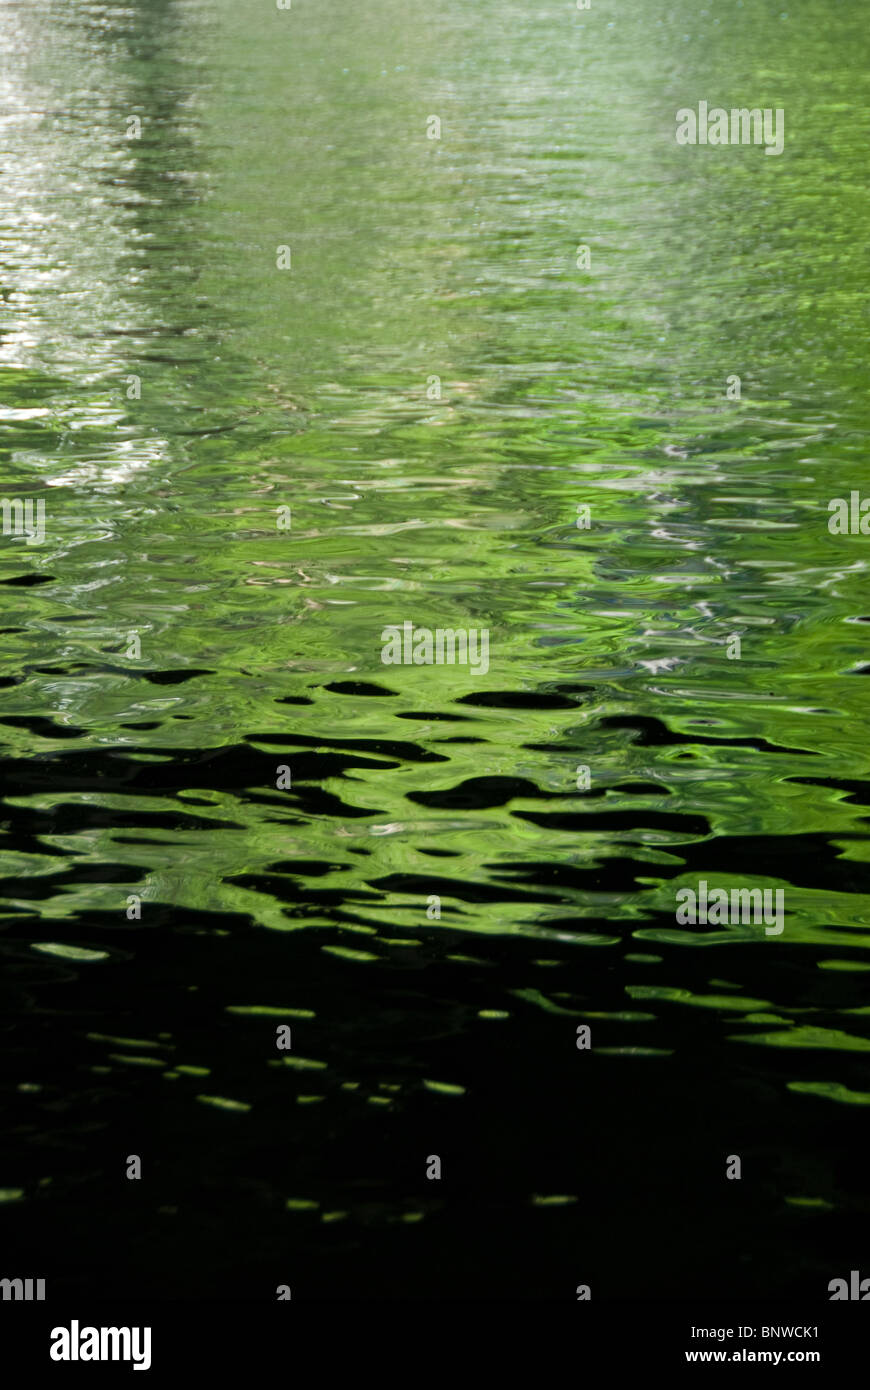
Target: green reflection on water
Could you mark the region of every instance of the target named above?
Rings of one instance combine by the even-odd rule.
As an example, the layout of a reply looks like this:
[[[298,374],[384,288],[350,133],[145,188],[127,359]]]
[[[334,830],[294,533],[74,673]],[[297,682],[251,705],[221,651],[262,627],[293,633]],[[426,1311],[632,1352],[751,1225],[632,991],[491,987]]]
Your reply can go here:
[[[621,995],[783,1022],[775,1031],[725,1038],[770,1049],[868,1050],[864,1036],[789,1021],[806,1004],[794,976],[751,984],[748,995],[704,993],[695,951],[798,954],[835,979],[826,1009],[864,1024],[850,987],[868,938],[865,709],[867,538],[829,535],[826,506],[866,477],[866,139],[853,113],[870,105],[860,9],[806,0],[799,20],[757,0],[717,10],[715,31],[689,3],[622,7],[605,28],[571,10],[519,4],[298,6],[291,32],[278,11],[221,0],[108,10],[49,2],[46,11],[10,10],[7,148],[15,195],[3,213],[5,322],[0,377],[4,492],[47,500],[46,544],[2,538],[5,639],[0,650],[0,727],[12,780],[5,813],[24,826],[5,856],[7,917],[32,909],[77,939],[35,942],[33,950],[81,969],[111,953],[77,944],[84,916],[122,927],[128,893],[214,944],[220,929],[193,914],[230,913],[273,933],[333,932],[319,947],[330,965],[372,976],[411,944],[460,974],[482,962],[442,946],[438,933],[464,932],[494,956],[515,937],[601,970],[621,969],[621,947],[653,941],[663,955],[631,954],[675,983],[632,987],[592,1013],[563,1006],[515,975],[466,1005],[476,1017],[559,1013],[646,1026],[655,1016],[620,1011]],[[756,927],[680,931],[672,921],[675,888],[714,872],[733,886],[784,885],[788,925],[781,942]],[[699,99],[785,107],[786,153],[771,160],[752,149],[678,150],[673,111]],[[380,631],[406,619],[432,627],[485,627],[491,634],[490,670],[382,665]],[[320,1018],[324,1010],[225,1004],[230,1016]],[[791,1090],[864,1104],[845,1083],[791,1082]],[[671,1047],[605,1045],[602,1056],[667,1058]],[[198,1095],[209,1107],[246,1112],[248,1103]],[[442,141],[425,140],[429,112],[442,113]],[[124,138],[129,113],[143,115],[142,141]],[[292,245],[293,271],[276,270],[276,247]],[[592,247],[592,273],[576,269],[578,242]],[[742,400],[724,397],[731,372],[742,375]],[[277,790],[276,769],[293,765],[293,789]],[[577,790],[578,764],[591,768],[590,795]],[[742,659],[726,656],[731,633],[742,635]],[[576,528],[579,505],[591,506],[591,530]],[[276,528],[277,508],[291,508],[292,530]],[[221,999],[238,997],[228,968]]]

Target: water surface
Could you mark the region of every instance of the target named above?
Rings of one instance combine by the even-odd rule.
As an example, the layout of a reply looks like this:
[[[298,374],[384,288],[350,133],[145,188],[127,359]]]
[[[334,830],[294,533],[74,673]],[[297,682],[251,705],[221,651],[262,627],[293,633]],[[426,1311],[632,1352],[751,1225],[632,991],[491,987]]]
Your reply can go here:
[[[870,97],[864,15],[857,3],[694,5],[538,3],[266,3],[3,2],[0,406],[4,496],[45,500],[46,540],[0,539],[4,1027],[4,1246],[53,1292],[270,1299],[281,1282],[297,1297],[572,1298],[580,1282],[598,1297],[825,1296],[867,1253],[868,964],[867,538],[829,534],[826,505],[867,478],[866,154]],[[785,109],[785,152],[677,147],[673,113],[699,102]],[[490,670],[382,665],[381,628],[402,623],[490,631]],[[677,925],[674,894],[698,883],[785,889],[786,927]],[[743,1180],[725,1181],[727,1156],[741,1156]],[[292,1028],[292,1052],[275,1050],[278,1026]],[[142,1157],[143,1181],[125,1179],[130,1154]]]

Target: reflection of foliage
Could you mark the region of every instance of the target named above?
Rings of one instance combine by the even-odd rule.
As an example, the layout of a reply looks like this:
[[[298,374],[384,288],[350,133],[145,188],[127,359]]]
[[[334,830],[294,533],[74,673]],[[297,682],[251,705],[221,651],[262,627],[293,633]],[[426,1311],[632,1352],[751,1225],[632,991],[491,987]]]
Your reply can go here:
[[[293,58],[269,37],[275,15],[222,1],[192,45],[193,11],[162,28],[144,6],[128,48],[88,50],[85,78],[106,97],[89,122],[29,127],[18,148],[25,174],[8,275],[17,331],[3,376],[6,488],[47,490],[49,539],[39,554],[3,541],[1,578],[50,577],[51,583],[6,589],[2,680],[0,715],[8,756],[25,760],[120,746],[172,760],[196,749],[252,748],[279,761],[355,747],[362,763],[305,779],[285,796],[261,781],[227,790],[198,767],[164,798],[123,788],[33,792],[15,810],[47,814],[61,801],[106,812],[77,829],[44,820],[10,861],[16,877],[48,874],[58,849],[87,872],[41,902],[47,915],[117,908],[120,881],[91,871],[106,862],[177,909],[238,909],[277,931],[340,920],[352,952],[420,927],[420,894],[444,877],[444,925],[479,938],[515,934],[610,951],[626,933],[682,950],[698,939],[663,922],[690,843],[798,835],[833,837],[843,880],[834,890],[796,884],[788,899],[790,941],[858,946],[867,916],[861,800],[825,779],[866,778],[862,681],[849,673],[863,657],[861,539],[831,543],[823,508],[859,476],[867,421],[859,336],[863,149],[837,144],[842,196],[807,206],[823,117],[805,102],[800,160],[760,174],[736,156],[691,165],[660,139],[650,113],[667,115],[642,26],[609,68],[572,56],[540,25],[523,51],[524,83],[497,94],[491,61],[515,50],[518,35],[494,25],[486,63],[448,46],[382,72],[383,52],[413,42],[370,13],[331,32],[327,13],[295,31]],[[488,626],[492,667],[482,682],[451,668],[383,668],[379,630],[407,618],[429,626]],[[408,793],[448,791],[484,775],[519,780],[521,792],[485,806],[421,807]],[[426,146],[419,97],[461,53],[437,151]],[[80,90],[82,32],[40,72],[49,88]],[[571,256],[581,234],[594,244],[592,272],[578,272]],[[860,92],[864,77],[846,46],[834,64]],[[124,662],[121,639],[134,627],[142,637],[141,663]],[[124,142],[123,115],[142,108],[143,140]],[[130,370],[142,376],[142,401],[126,401],[120,385]],[[293,272],[274,273],[274,247],[292,242]],[[587,113],[581,125],[564,95],[581,81]],[[745,399],[727,403],[723,383],[738,365]],[[573,784],[578,758],[593,770],[590,798]],[[197,678],[164,687],[147,675],[195,670]],[[777,29],[784,72],[800,39]],[[337,56],[328,67],[307,61],[327,37]],[[724,637],[741,632],[742,661],[727,661]],[[736,858],[734,885],[766,869]],[[276,530],[278,506],[292,505],[293,531]],[[619,884],[600,882],[608,860],[624,866]],[[534,821],[543,808],[589,825]],[[591,528],[577,531],[577,504],[591,506]],[[441,376],[442,400],[425,396],[431,374]],[[814,98],[830,95],[814,62]],[[329,804],[305,799],[321,779]],[[485,689],[491,704],[457,703]]]

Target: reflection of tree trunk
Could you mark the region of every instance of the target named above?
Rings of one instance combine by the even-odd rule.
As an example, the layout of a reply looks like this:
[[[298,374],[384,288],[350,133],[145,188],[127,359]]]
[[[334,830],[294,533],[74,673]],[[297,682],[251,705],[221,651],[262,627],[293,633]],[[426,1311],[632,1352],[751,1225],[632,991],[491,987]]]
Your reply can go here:
[[[98,25],[74,6],[40,20],[40,35],[18,32],[23,46],[14,51],[13,97],[19,110],[34,117],[11,126],[12,164],[16,171],[16,225],[10,262],[20,270],[17,288],[26,307],[22,322],[30,361],[50,359],[66,374],[81,375],[82,352],[76,341],[88,339],[86,374],[130,370],[135,354],[117,355],[114,337],[153,333],[165,314],[165,286],[145,273],[139,244],[156,238],[159,224],[173,218],[173,254],[191,260],[195,244],[184,245],[184,189],[167,176],[177,167],[196,167],[193,146],[183,127],[183,104],[190,97],[189,72],[170,52],[179,43],[174,8],[168,0],[112,18],[109,11]],[[141,140],[125,140],[128,116],[139,113],[147,130]]]

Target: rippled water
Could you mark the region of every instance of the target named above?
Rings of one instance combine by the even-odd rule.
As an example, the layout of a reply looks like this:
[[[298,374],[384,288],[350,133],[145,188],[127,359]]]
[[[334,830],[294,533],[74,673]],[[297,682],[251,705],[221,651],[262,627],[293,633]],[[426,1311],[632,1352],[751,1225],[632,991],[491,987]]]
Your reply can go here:
[[[0,6],[3,196],[0,368],[4,496],[45,501],[45,542],[0,538],[5,1160],[1,1171],[4,1249],[59,1291],[272,1298],[279,1282],[301,1297],[561,1297],[588,1282],[595,1297],[807,1294],[867,1259],[868,1003],[867,537],[829,534],[827,505],[867,479],[866,111],[870,103],[865,14],[857,3],[694,5],[474,1],[268,4],[4,0]],[[785,109],[785,153],[677,146],[673,113],[700,102]],[[786,927],[678,925],[674,894],[701,881],[785,890]],[[490,669],[382,664],[381,628],[404,623],[490,631]],[[142,1156],[143,1181],[125,1180],[130,1154]],[[725,1180],[727,1156],[742,1157],[742,1181]],[[292,1052],[275,1050],[279,1025],[291,1026]]]

